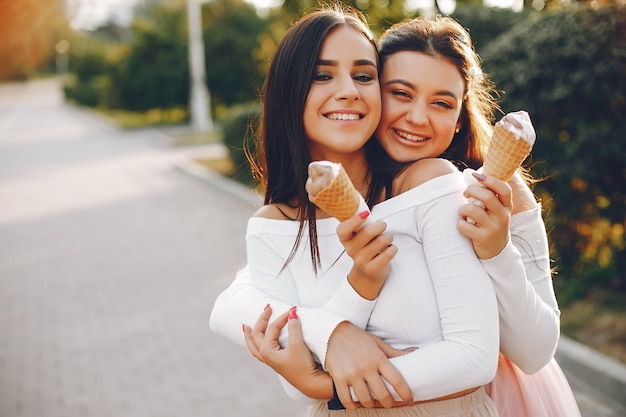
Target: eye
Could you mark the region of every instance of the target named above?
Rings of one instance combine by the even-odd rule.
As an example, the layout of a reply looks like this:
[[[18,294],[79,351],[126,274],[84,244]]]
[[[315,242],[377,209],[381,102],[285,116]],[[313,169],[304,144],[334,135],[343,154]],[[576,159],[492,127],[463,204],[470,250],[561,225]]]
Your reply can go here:
[[[362,83],[368,83],[375,80],[376,78],[375,76],[370,73],[364,72],[362,73],[357,74],[352,78],[356,81]]]
[[[315,73],[313,77],[313,81],[328,81],[332,79],[332,77],[330,74],[330,73],[323,71],[319,71]]]
[[[410,99],[411,97],[411,95],[407,92],[403,90],[391,90],[390,92],[392,96],[400,98]]]
[[[454,108],[454,106],[448,102],[444,100],[438,100],[432,103],[435,105],[443,109],[449,110]]]

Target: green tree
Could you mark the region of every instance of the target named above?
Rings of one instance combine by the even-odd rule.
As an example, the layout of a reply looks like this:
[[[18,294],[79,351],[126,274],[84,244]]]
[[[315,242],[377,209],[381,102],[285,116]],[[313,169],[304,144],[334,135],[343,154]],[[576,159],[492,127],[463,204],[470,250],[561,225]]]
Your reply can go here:
[[[579,297],[590,287],[602,287],[626,292],[626,249],[624,234],[626,223],[626,147],[623,140],[626,135],[626,76],[626,7],[593,8],[577,7],[536,14],[504,34],[485,48],[482,55],[487,71],[493,74],[499,88],[505,91],[502,104],[505,111],[524,109],[529,111],[537,130],[538,138],[533,153],[533,161],[541,162],[547,178],[536,187],[550,211],[550,222],[554,229],[551,236],[555,244],[557,264],[567,283],[560,292],[565,297]]]
[[[176,5],[162,5],[157,3],[151,7],[147,7],[139,17],[135,19],[132,25],[133,39],[128,56],[121,62],[119,70],[114,73],[114,85],[118,93],[120,106],[125,109],[142,111],[157,108],[187,107],[189,98],[189,81],[187,55],[186,18],[185,9]]]
[[[262,19],[258,16],[254,7],[240,0],[215,0],[203,5],[203,19],[207,80],[213,101],[217,105],[227,106],[256,99],[263,83],[264,75],[264,67],[260,61],[261,57],[256,53],[262,34],[268,27],[271,20]]]
[[[458,21],[469,30],[471,35],[473,44],[479,54],[482,55],[482,49],[488,45],[502,34],[506,32],[514,26],[525,20],[529,16],[529,11],[521,12],[515,12],[510,9],[500,8],[489,8],[480,6],[469,6],[464,4],[457,7],[450,16]]]

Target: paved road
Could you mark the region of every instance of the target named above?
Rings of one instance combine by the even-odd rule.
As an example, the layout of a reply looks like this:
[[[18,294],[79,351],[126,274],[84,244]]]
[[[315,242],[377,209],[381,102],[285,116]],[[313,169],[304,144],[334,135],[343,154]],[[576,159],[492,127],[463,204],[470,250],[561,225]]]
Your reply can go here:
[[[215,297],[230,281],[243,260],[245,221],[254,208],[174,169],[183,154],[164,147],[163,136],[153,131],[119,132],[93,114],[65,105],[53,80],[0,87],[0,417],[40,417],[196,417],[301,416],[305,413],[284,396],[274,375],[241,349],[209,331],[208,318]]]
[[[55,79],[0,86],[0,417],[201,417],[303,417],[306,411],[286,398],[273,374],[242,349],[209,332],[207,319],[215,297],[230,281],[243,262],[245,221],[255,204],[183,173],[174,167],[186,159],[186,150],[169,149],[165,136],[153,130],[121,132],[96,115],[64,104]],[[578,380],[575,387],[586,417],[617,417],[622,414],[604,405],[604,400]]]

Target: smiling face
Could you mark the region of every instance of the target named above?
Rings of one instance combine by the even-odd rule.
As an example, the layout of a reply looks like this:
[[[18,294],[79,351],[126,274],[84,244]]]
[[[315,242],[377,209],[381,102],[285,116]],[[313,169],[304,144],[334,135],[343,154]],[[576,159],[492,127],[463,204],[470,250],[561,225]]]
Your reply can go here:
[[[381,87],[383,112],[377,131],[377,137],[382,146],[393,159],[400,162],[406,162],[440,156],[451,143],[456,130],[460,125],[459,121],[465,87],[464,81],[456,67],[444,58],[438,56],[434,57],[418,52],[402,51],[390,55],[385,62],[381,77]]]
[[[363,35],[351,28],[343,26],[330,33],[324,42],[307,98],[303,118],[305,131],[308,138],[312,160],[339,160],[337,156],[359,151],[374,132],[379,121],[381,109],[380,89],[377,72],[377,58],[375,48]]]

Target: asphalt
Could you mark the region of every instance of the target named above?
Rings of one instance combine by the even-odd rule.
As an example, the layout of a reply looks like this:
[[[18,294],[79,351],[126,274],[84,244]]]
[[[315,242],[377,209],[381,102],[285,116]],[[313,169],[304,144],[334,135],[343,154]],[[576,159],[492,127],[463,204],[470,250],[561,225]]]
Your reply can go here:
[[[242,349],[208,330],[208,318],[215,298],[245,262],[244,237],[247,218],[261,201],[249,189],[190,163],[192,155],[224,152],[220,147],[173,148],[166,133],[150,129],[123,132],[96,114],[64,103],[58,80],[52,79],[0,85],[0,417],[245,417],[303,417],[306,408],[290,401],[283,393],[274,374]],[[558,351],[585,417],[626,417],[620,394],[626,393],[622,365],[573,342]]]

